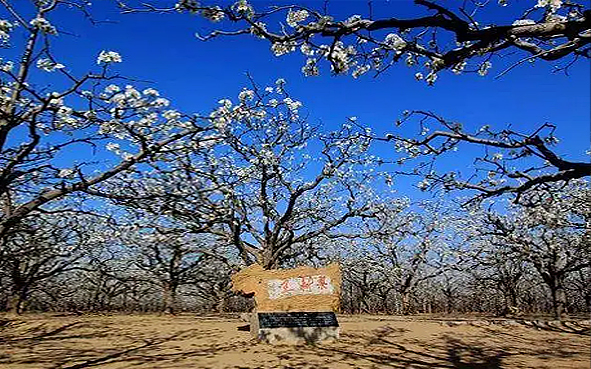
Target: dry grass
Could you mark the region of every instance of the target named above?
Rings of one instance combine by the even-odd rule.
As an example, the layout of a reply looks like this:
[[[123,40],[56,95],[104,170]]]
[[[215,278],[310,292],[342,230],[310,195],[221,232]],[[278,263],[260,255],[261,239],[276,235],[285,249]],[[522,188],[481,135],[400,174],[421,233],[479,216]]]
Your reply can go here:
[[[560,324],[539,324],[511,321],[492,323],[484,321],[442,321],[417,317],[409,319],[391,316],[341,316],[341,341],[314,346],[272,346],[253,342],[248,332],[238,330],[244,323],[235,318],[215,317],[137,315],[89,316],[75,316],[26,315],[22,317],[0,319],[0,369],[15,369],[148,368],[153,369],[176,368],[553,368],[590,368],[590,354],[589,322]]]

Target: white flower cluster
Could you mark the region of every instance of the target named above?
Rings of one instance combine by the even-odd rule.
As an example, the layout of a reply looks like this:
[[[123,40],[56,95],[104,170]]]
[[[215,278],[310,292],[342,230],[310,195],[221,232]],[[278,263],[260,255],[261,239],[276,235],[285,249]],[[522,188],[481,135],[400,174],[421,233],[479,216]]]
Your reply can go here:
[[[466,64],[467,66],[467,61],[463,61],[459,63],[455,64],[451,70],[454,74],[458,75],[462,73],[465,68]]]
[[[248,100],[252,100],[253,99],[255,94],[254,91],[244,88],[239,94],[239,100],[242,102],[244,102]]]
[[[317,64],[317,60],[313,58],[308,58],[305,65],[301,68],[302,72],[305,76],[315,76],[319,75],[319,70]]]
[[[0,60],[0,70],[7,72],[13,71],[12,70],[15,64],[11,61],[3,61],[1,57]]]
[[[213,22],[219,22],[224,19],[225,15],[221,8],[219,6],[215,6],[213,7],[209,7],[202,10],[201,15],[207,19]]]
[[[384,43],[391,47],[393,49],[401,51],[405,46],[406,48],[406,41],[399,36],[399,35],[393,33],[389,33],[385,38]]]
[[[352,76],[353,78],[357,78],[362,75],[369,71],[371,68],[371,66],[366,64],[358,67],[352,72]]]
[[[345,22],[345,23],[350,24],[354,23],[362,19],[361,15],[357,15],[357,14],[349,17]]]
[[[47,72],[52,72],[56,70],[57,69],[61,69],[66,67],[62,64],[53,62],[52,60],[46,58],[42,58],[37,61],[36,65],[38,68],[43,70]]]
[[[478,70],[478,74],[481,76],[486,76],[484,75],[488,74],[488,70],[491,68],[492,64],[491,62],[487,61],[485,61],[485,62],[481,64]]]
[[[277,56],[281,56],[289,53],[294,51],[296,48],[297,44],[293,41],[288,41],[284,42],[276,42],[272,44],[271,49],[274,55]]]
[[[545,7],[549,8],[552,12],[555,12],[562,7],[563,1],[561,0],[538,0],[536,7]]]
[[[558,138],[552,135],[544,138],[544,142],[545,142],[551,145],[557,144],[561,141]]]
[[[30,21],[30,25],[37,29],[46,34],[57,35],[57,31],[56,29],[47,19],[38,17]]]
[[[246,121],[251,122],[248,124],[255,124],[254,122],[260,122],[256,124],[265,124],[261,120],[268,119],[276,123],[278,122],[298,119],[298,110],[303,104],[287,96],[283,88],[285,81],[281,79],[276,81],[277,88],[267,87],[265,90],[266,94],[259,96],[253,90],[247,89],[243,89],[239,94],[239,103],[235,104],[230,99],[223,99],[218,101],[219,105],[209,116],[215,128],[222,134],[232,132],[234,127],[229,126],[233,122],[239,124]],[[277,112],[275,117],[267,118],[267,111],[268,107],[279,108],[283,105],[286,108]]]
[[[250,31],[253,35],[260,38],[264,38],[265,36],[265,32],[267,32],[266,25],[264,22],[257,22],[251,27]]]
[[[425,178],[420,182],[417,185],[418,188],[422,191],[423,191],[427,190],[430,185],[430,184],[429,180]]]
[[[287,97],[283,99],[283,101],[291,112],[295,114],[299,113],[298,112],[298,110],[302,105],[303,104],[299,101],[294,100],[288,97]]]
[[[135,142],[138,140],[129,133],[132,131],[147,138],[154,138],[154,134],[166,135],[176,128],[183,128],[184,123],[179,121],[178,116],[174,111],[168,110],[158,114],[160,108],[167,107],[170,103],[167,99],[160,97],[158,91],[151,88],[146,89],[141,92],[129,85],[122,89],[114,85],[105,86],[105,93],[99,95],[99,97],[106,102],[112,104],[112,108],[108,110],[111,117],[110,119],[102,119],[99,131],[100,134],[108,134],[118,139],[125,139]],[[130,120],[124,119],[126,112],[133,112],[134,119]],[[130,154],[122,152],[121,157],[127,158]],[[165,123],[159,118],[164,117]]]
[[[302,9],[302,10],[293,11],[290,9],[287,15],[286,20],[286,21],[289,26],[294,28],[298,26],[298,23],[305,21],[308,17],[309,15],[308,11]]]
[[[494,153],[492,157],[492,161],[499,161],[503,159],[503,154],[499,153]]]
[[[433,85],[437,79],[438,76],[437,75],[434,71],[431,71],[427,76],[425,80],[429,86]]]
[[[343,43],[340,41],[334,44],[334,46],[330,52],[326,49],[331,49],[327,46],[321,49],[326,50],[329,57],[331,61],[331,68],[336,71],[340,73],[346,73],[351,66],[351,57],[356,54],[356,49],[352,46],[345,47]]]
[[[0,85],[0,105],[4,105],[10,102],[12,95],[12,90],[13,89],[8,86],[4,86]],[[5,124],[6,124],[6,121],[0,121],[0,127]]]
[[[75,177],[76,171],[72,169],[61,169],[58,174],[59,177],[61,178],[65,178],[72,179]]]
[[[112,51],[107,51],[103,50],[103,52],[102,50],[97,58],[97,64],[101,64],[102,63],[106,64],[111,63],[120,63],[122,62],[122,58],[119,53]]]
[[[301,45],[300,50],[303,55],[308,56],[314,56],[315,54],[315,52],[313,48],[308,44],[305,43]]]
[[[253,14],[254,16],[254,10],[252,6],[245,0],[240,0],[235,3],[234,3],[232,7],[234,11],[240,15],[247,16],[245,17],[250,18]]]
[[[61,128],[65,126],[69,127],[78,128],[82,121],[72,116],[73,111],[72,108],[63,105],[58,108],[56,115],[56,121],[55,123],[57,128]]]
[[[10,33],[13,29],[14,28],[14,24],[7,20],[0,19],[0,45],[9,43],[10,37]]]

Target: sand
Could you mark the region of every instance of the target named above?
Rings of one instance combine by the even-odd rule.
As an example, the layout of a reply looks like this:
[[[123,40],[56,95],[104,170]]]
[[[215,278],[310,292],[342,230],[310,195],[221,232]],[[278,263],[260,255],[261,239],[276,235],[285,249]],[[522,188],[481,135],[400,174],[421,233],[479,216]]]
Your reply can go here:
[[[178,368],[472,368],[590,368],[590,355],[589,321],[560,324],[538,324],[515,321],[499,321],[494,324],[487,320],[444,321],[427,317],[363,316],[339,316],[342,332],[339,342],[304,346],[270,345],[253,342],[248,331],[238,328],[246,324],[237,317],[229,316],[198,317],[186,314],[175,316],[141,315],[111,315],[63,316],[47,314],[0,318],[0,369],[148,368],[153,369]]]

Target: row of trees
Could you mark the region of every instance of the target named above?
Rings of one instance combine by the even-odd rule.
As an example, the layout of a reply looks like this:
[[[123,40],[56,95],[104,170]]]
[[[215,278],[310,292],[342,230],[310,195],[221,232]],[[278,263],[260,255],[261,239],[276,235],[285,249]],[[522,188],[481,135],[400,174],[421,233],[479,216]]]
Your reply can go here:
[[[587,313],[591,294],[591,255],[588,230],[585,225],[590,215],[588,183],[578,182],[563,188],[551,188],[542,195],[541,205],[530,207],[515,205],[501,211],[476,207],[469,211],[430,201],[415,204],[401,199],[377,210],[374,216],[338,238],[326,233],[309,243],[295,244],[289,252],[298,251],[297,255],[279,264],[283,267],[304,263],[317,265],[332,261],[340,262],[343,270],[342,311],[351,313],[482,312],[493,314],[552,313],[558,319],[566,313]],[[22,312],[27,306],[37,310],[114,311],[240,311],[250,307],[251,302],[230,292],[230,275],[244,264],[238,248],[214,234],[195,234],[176,228],[161,226],[140,226],[130,212],[127,224],[117,224],[111,219],[101,219],[93,215],[65,213],[58,216],[46,215],[10,241],[4,251],[0,279],[4,308]]]
[[[555,127],[546,123],[530,134],[485,126],[476,132],[465,131],[460,124],[426,111],[405,112],[397,125],[417,125],[416,138],[393,133],[378,138],[353,118],[333,132],[309,124],[301,102],[290,95],[283,79],[270,86],[259,86],[253,81],[234,98],[223,98],[209,114],[180,112],[154,88],[117,75],[115,65],[124,61],[120,53],[101,51],[92,70],[68,64],[68,56],[54,53],[54,41],[61,31],[51,17],[63,10],[89,16],[86,2],[47,0],[17,6],[1,0],[7,20],[0,20],[0,37],[8,51],[0,63],[0,283],[6,309],[20,312],[27,308],[91,310],[177,310],[182,304],[189,309],[243,310],[249,302],[229,294],[229,274],[256,261],[268,269],[338,260],[345,268],[344,311],[410,312],[429,305],[432,310],[458,310],[455,296],[490,292],[490,296],[503,295],[505,310],[525,305],[546,309],[542,298],[547,291],[554,314],[560,318],[565,308],[584,310],[589,297],[589,195],[580,179],[589,176],[591,164],[565,160],[553,151]],[[405,55],[408,64],[426,65],[430,85],[445,68],[460,72],[471,59],[487,70],[490,57],[505,49],[518,48],[543,59],[589,58],[589,10],[569,3],[541,2],[526,14],[539,14],[539,20],[524,19],[509,26],[481,28],[464,6],[455,13],[434,2],[415,1],[434,15],[409,20],[352,18],[338,23],[317,11],[296,6],[257,12],[244,0],[229,7],[204,7],[186,0],[168,8],[121,4],[124,13],[185,11],[219,21],[226,19],[247,27],[236,31],[216,30],[212,36],[254,34],[271,42],[277,56],[298,48],[308,56],[306,74],[316,74],[316,65],[326,59],[335,73],[375,70],[378,75]],[[478,194],[467,209],[456,209],[448,203],[416,204],[389,191],[396,173],[420,176],[419,189],[471,190]],[[475,175],[465,180],[454,172],[440,174],[433,170],[432,160],[462,148],[467,143],[497,151],[485,150]],[[283,12],[292,32],[272,33],[264,22]],[[372,143],[384,140],[397,150],[392,158],[382,159],[372,154]],[[488,208],[483,199],[514,194],[515,204]],[[438,43],[452,33],[461,46],[450,50]],[[382,172],[384,162],[399,162],[401,170]],[[316,44],[315,38],[329,37],[330,45]],[[521,288],[528,283],[543,287],[534,290]],[[423,45],[428,33],[433,44]],[[500,309],[492,302],[487,312]]]

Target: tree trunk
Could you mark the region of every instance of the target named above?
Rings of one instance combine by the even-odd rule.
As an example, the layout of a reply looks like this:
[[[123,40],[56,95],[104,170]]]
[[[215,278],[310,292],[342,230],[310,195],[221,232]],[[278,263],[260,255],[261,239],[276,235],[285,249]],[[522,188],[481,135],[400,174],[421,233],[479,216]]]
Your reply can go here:
[[[562,317],[565,311],[566,301],[566,294],[564,289],[558,282],[557,285],[551,286],[552,303],[554,316],[555,320],[561,320]]]
[[[217,300],[215,309],[217,313],[223,313],[225,309],[226,305],[226,295],[224,292],[222,295],[217,297]]]
[[[9,313],[13,314],[17,314],[19,315],[23,313],[25,309],[26,296],[20,295],[20,294],[15,296],[11,296],[8,301],[8,305],[7,309]]]
[[[409,315],[410,313],[410,292],[408,291],[402,291],[401,294],[402,314],[405,315]]]
[[[163,312],[171,314],[175,314],[176,310],[176,297],[178,286],[172,283],[164,283],[163,288]]]

